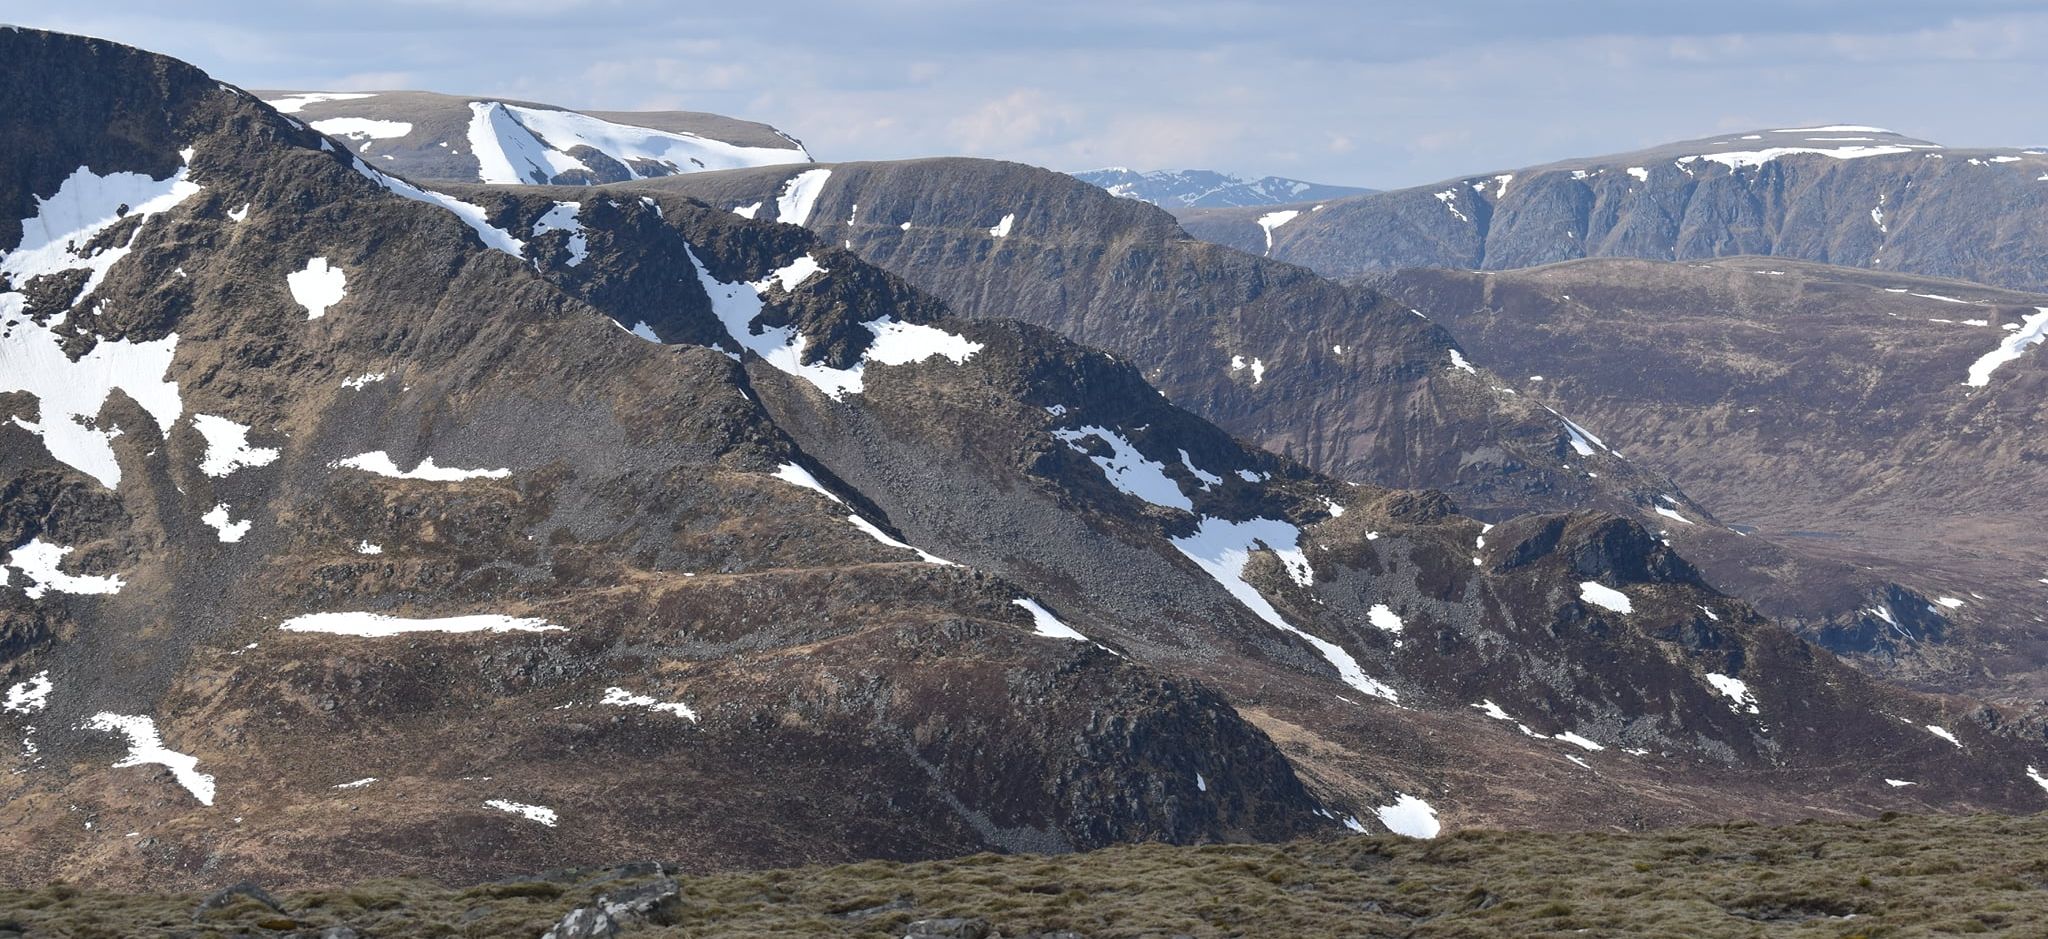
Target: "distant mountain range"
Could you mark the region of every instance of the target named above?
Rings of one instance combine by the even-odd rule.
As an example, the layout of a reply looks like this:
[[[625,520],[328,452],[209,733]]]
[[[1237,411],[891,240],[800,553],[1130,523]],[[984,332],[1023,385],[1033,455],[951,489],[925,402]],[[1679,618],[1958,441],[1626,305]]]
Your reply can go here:
[[[1168,209],[1264,206],[1334,199],[1373,192],[1364,188],[1321,184],[1274,176],[1251,180],[1210,170],[1161,170],[1141,173],[1126,168],[1116,167],[1071,174],[1077,178],[1105,189],[1115,196],[1151,203]]]
[[[1194,209],[1183,213],[1183,224],[1195,236],[1295,263],[1336,278],[1411,267],[1505,270],[1585,257],[1685,260],[1745,255],[1771,255],[1843,266],[1959,279],[2022,290],[2048,290],[2048,151],[2010,148],[1960,149],[1862,125],[1842,124],[1725,134],[1637,151],[1471,175],[1428,185],[1346,198],[1283,219],[1258,209]]]

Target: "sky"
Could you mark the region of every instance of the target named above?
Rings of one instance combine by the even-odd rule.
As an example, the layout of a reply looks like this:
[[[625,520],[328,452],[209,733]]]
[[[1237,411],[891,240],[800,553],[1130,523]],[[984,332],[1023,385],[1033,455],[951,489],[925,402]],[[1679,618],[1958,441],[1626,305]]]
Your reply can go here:
[[[1719,0],[1713,3],[1606,0],[1218,2],[1214,0],[950,0],[692,0],[304,0],[257,2],[214,0],[0,0],[0,21],[100,36],[175,55],[241,87],[325,90],[417,89],[509,97],[575,108],[708,110],[770,123],[802,139],[820,161],[963,155],[1016,160],[1068,171],[1101,167],[1198,168],[1389,188],[1738,130],[1829,123],[1872,124],[1955,146],[2047,145],[2048,0]]]

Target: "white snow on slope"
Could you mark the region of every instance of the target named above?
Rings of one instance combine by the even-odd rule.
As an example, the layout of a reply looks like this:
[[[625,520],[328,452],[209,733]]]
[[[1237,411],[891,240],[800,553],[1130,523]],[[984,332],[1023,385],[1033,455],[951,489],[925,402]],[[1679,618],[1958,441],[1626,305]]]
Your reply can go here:
[[[602,705],[622,707],[635,707],[657,712],[672,714],[686,719],[694,723],[698,722],[698,715],[685,704],[677,702],[662,702],[653,697],[634,694],[620,687],[608,687],[600,703]]]
[[[215,791],[214,777],[198,772],[196,758],[165,747],[153,720],[149,717],[100,712],[89,719],[86,725],[88,729],[125,735],[129,743],[129,752],[122,760],[113,764],[113,769],[145,765],[162,765],[171,771],[175,779],[203,805],[213,806]]]
[[[1476,369],[1465,359],[1460,350],[1454,348],[1449,350],[1449,354],[1451,361],[1451,367],[1457,369],[1476,374]]]
[[[1924,727],[1928,732],[1949,742],[1958,748],[1963,747],[1958,738],[1945,728],[1932,724],[1928,724]]]
[[[1557,415],[1566,427],[1572,448],[1581,456],[1592,456],[1595,452],[1595,448],[1606,449],[1604,443],[1596,436],[1562,415]]]
[[[1172,540],[1174,547],[1205,571],[1251,612],[1277,629],[1299,636],[1316,649],[1338,672],[1343,681],[1360,691],[1396,703],[1399,695],[1390,687],[1366,675],[1354,658],[1339,646],[1312,635],[1290,624],[1242,575],[1253,550],[1263,547],[1276,553],[1298,584],[1309,577],[1307,557],[1298,548],[1299,528],[1284,521],[1262,518],[1239,522],[1204,516],[1196,533]]]
[[[865,360],[887,365],[905,365],[941,356],[961,365],[983,348],[982,344],[928,325],[896,322],[892,317],[885,317],[860,324],[873,334],[873,339],[863,355]]]
[[[1016,217],[1014,213],[1004,215],[996,225],[988,229],[989,236],[996,238],[1007,237],[1011,232]]]
[[[1694,523],[1675,510],[1662,506],[1654,506],[1653,509],[1658,514],[1684,524],[1691,525]]]
[[[570,152],[585,145],[610,157],[637,179],[701,171],[808,162],[808,154],[799,148],[747,147],[684,132],[672,132],[612,122],[578,112],[526,107],[494,101],[471,101],[468,140],[479,161],[479,180],[493,184],[545,183],[560,173],[591,168]]]
[[[877,541],[888,546],[914,552],[925,562],[947,566],[961,566],[956,563],[937,556],[891,537],[856,512],[847,516],[848,522]],[[794,462],[782,464],[772,475],[779,480],[820,493],[834,502],[844,505],[845,501],[828,490],[807,470]]]
[[[1404,793],[1397,793],[1397,799],[1393,804],[1375,808],[1375,813],[1381,823],[1394,833],[1412,838],[1433,839],[1439,834],[1441,828],[1435,809],[1424,800]]]
[[[369,637],[385,637],[409,633],[428,632],[455,633],[489,632],[493,633],[567,631],[563,628],[536,618],[521,618],[498,614],[480,614],[435,618],[408,618],[368,612],[331,612],[300,615],[286,621],[278,627],[285,631]]]
[[[692,250],[690,256],[702,286],[712,302],[713,310],[732,339],[744,350],[752,351],[773,368],[806,380],[835,400],[863,390],[865,365],[870,361],[885,365],[905,365],[940,356],[962,364],[984,346],[927,325],[900,323],[886,316],[862,324],[874,337],[861,361],[843,369],[802,361],[807,340],[791,326],[759,328],[755,325],[772,284],[791,291],[822,270],[814,259],[805,255],[757,282],[722,282],[708,271]]]
[[[2029,346],[2048,341],[2048,307],[2040,307],[2035,314],[2025,316],[2019,328],[2006,337],[1997,348],[1983,355],[1971,365],[1965,384],[1972,387],[1983,387],[1989,384],[1992,373],[2001,366],[2018,359]]]
[[[1595,581],[1586,581],[1581,584],[1581,599],[1585,602],[1621,613],[1632,613],[1632,604],[1627,595],[1618,590],[1606,586]]]
[[[787,224],[802,225],[807,221],[824,185],[831,175],[831,169],[820,168],[800,172],[786,181],[776,199],[777,211],[776,220]]]
[[[569,201],[558,201],[534,223],[533,232],[536,237],[555,231],[568,231],[567,249],[569,254],[567,265],[573,267],[582,263],[588,257],[588,245],[586,232],[579,220],[580,203]]]
[[[248,442],[250,427],[215,415],[194,414],[193,426],[207,442],[207,450],[199,465],[200,472],[210,477],[222,477],[242,468],[265,466],[279,458],[280,451],[272,448],[252,447]]]
[[[1730,698],[1733,703],[1731,707],[1738,712],[1746,711],[1752,714],[1759,713],[1759,708],[1753,695],[1748,689],[1744,681],[1719,673],[1706,673],[1705,680],[1722,694]]]
[[[281,113],[288,114],[298,113],[309,104],[331,101],[352,100],[374,97],[373,93],[322,93],[316,92],[288,96],[276,99],[268,99],[263,101]]]
[[[1758,166],[1786,156],[1801,154],[1814,154],[1840,160],[1914,152],[1925,147],[1885,144],[1873,145],[1854,145],[1830,148],[1793,146],[1773,147],[1750,151],[1734,151],[1683,157],[1678,162],[1683,164],[1698,160],[1720,163],[1733,169],[1748,166]]]
[[[1264,214],[1257,219],[1257,223],[1263,231],[1265,239],[1266,254],[1270,256],[1273,246],[1273,234],[1276,229],[1295,219],[1301,214],[1299,210],[1283,210]]]
[[[1470,222],[1469,218],[1457,207],[1458,191],[1454,188],[1435,193],[1435,198],[1455,217],[1461,221]]]
[[[215,529],[219,540],[224,543],[237,543],[244,537],[253,524],[251,520],[231,521],[230,508],[226,503],[216,505],[201,516],[201,521]]]
[[[46,669],[26,680],[9,687],[4,698],[0,698],[0,711],[20,715],[27,715],[39,712],[47,706],[47,699],[54,686]]]
[[[175,332],[153,341],[101,340],[75,362],[63,351],[63,338],[49,325],[36,323],[23,315],[27,299],[18,289],[0,293],[0,394],[23,391],[37,398],[40,416],[35,424],[16,417],[15,424],[39,436],[52,457],[91,476],[112,490],[122,475],[110,442],[120,430],[95,426],[94,420],[109,394],[119,388],[140,404],[165,433],[183,411],[176,383],[163,378],[171,362],[177,339]],[[20,244],[0,258],[0,272],[19,289],[35,277],[83,269],[88,274],[76,297],[89,296],[114,265],[129,253],[143,226],[139,225],[125,242],[84,254],[87,243],[125,218],[145,218],[167,211],[201,190],[182,167],[161,181],[139,173],[116,172],[102,176],[80,166],[47,198],[37,197],[35,214],[23,220]],[[182,152],[188,163],[192,150]]]
[[[2034,765],[2029,765],[2026,770],[2028,778],[2045,790],[2048,790],[2048,777],[2044,777]]]
[[[1918,785],[1914,782],[1889,778],[1885,778],[1883,781],[1888,787],[1898,788]]]
[[[1572,732],[1563,732],[1552,736],[1554,739],[1569,743],[1589,751],[1600,751],[1605,749],[1604,745]]]
[[[1368,617],[1370,624],[1384,631],[1398,635],[1403,632],[1404,625],[1400,617],[1384,604],[1374,604],[1369,611]],[[1397,638],[1396,645],[1400,644]]]
[[[22,588],[29,599],[39,599],[47,592],[71,594],[116,594],[126,584],[118,575],[96,576],[66,574],[59,569],[62,558],[73,552],[75,548],[46,542],[38,537],[12,550],[6,564],[34,581]]]
[[[732,214],[749,219],[755,219],[758,212],[764,203],[760,201],[755,202],[744,206],[736,206],[731,209]]]
[[[391,192],[407,199],[439,207],[452,213],[464,224],[472,229],[486,246],[517,258],[523,257],[524,243],[504,230],[490,224],[482,207],[461,201],[442,193],[424,189],[398,178],[389,176],[374,169],[360,159],[354,159],[353,166],[362,175]]]
[[[1066,443],[1073,451],[1087,455],[1102,470],[1109,483],[1118,490],[1150,504],[1193,512],[1193,504],[1174,480],[1165,473],[1165,466],[1146,457],[1131,442],[1116,431],[1093,425],[1078,428],[1053,430],[1052,435]],[[1091,436],[1108,446],[1112,452],[1107,456],[1090,454],[1081,442]]]
[[[1087,637],[1064,623],[1035,600],[1028,598],[1019,598],[1012,601],[1013,604],[1022,608],[1030,614],[1034,623],[1034,634],[1045,637],[1085,641],[1089,641]]]
[[[1203,470],[1193,464],[1190,456],[1184,448],[1178,450],[1182,465],[1186,469],[1200,481],[1202,489],[1206,491],[1225,482],[1222,477]],[[1331,503],[1333,516],[1342,514],[1342,507]]]
[[[332,137],[348,137],[351,143],[360,143],[363,149],[367,149],[369,142],[378,139],[391,139],[404,137],[412,132],[413,125],[407,122],[356,117],[342,117],[314,121],[309,124],[314,130]]]
[[[330,788],[341,790],[355,789],[365,787],[378,781],[378,777],[367,777],[335,785]]]
[[[498,799],[484,801],[485,806],[507,813],[517,815],[551,828],[556,826],[558,819],[557,813],[549,807]]]
[[[400,470],[393,462],[386,451],[379,450],[341,459],[328,464],[331,469],[350,468],[392,478],[437,481],[459,481],[474,478],[505,478],[512,472],[508,469],[463,469],[437,466],[431,456],[425,458],[412,470]]]

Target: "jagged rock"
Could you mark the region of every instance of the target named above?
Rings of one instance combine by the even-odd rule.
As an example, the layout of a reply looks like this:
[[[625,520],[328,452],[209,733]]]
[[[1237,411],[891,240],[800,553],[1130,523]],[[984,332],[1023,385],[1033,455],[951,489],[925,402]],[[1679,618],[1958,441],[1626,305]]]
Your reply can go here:
[[[613,920],[624,925],[643,921],[665,924],[672,923],[682,906],[679,885],[673,879],[663,878],[600,896],[598,906]]]
[[[987,939],[991,932],[991,925],[986,919],[975,917],[950,917],[914,921],[906,926],[905,939]]]
[[[252,882],[244,881],[218,890],[208,895],[198,904],[196,912],[203,913],[225,908],[244,901],[251,901],[275,911],[283,911],[277,901],[260,886]]]
[[[619,925],[601,909],[586,907],[572,910],[544,935],[541,939],[610,939],[620,933]]]

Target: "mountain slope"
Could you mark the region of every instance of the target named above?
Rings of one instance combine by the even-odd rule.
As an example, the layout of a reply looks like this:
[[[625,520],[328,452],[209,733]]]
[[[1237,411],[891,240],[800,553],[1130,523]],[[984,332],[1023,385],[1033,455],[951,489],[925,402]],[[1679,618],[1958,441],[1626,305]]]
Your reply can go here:
[[[1243,841],[1380,826],[1419,836],[1474,823],[1647,826],[1729,815],[1775,818],[1912,806],[2036,808],[2040,734],[2020,713],[1903,692],[1865,677],[1707,586],[1687,562],[1633,521],[1592,513],[1524,517],[1492,527],[1456,514],[1440,494],[1349,486],[1242,443],[1164,399],[1132,365],[1018,322],[953,319],[936,299],[805,232],[678,198],[664,179],[592,188],[417,188],[185,65],[103,42],[25,31],[0,33],[0,141],[1,204],[19,208],[0,267],[1,428],[0,727],[21,744],[0,782],[0,877],[16,882],[89,874],[99,883],[329,882],[403,872],[462,882],[663,854],[694,870],[1020,850],[1055,852],[1125,841]]]
[[[798,141],[767,125],[707,113],[578,111],[532,103],[411,91],[361,93],[262,91],[256,93],[281,111],[342,142],[382,170],[415,179],[507,183],[591,184],[727,168],[809,162],[810,157]]]
[[[1597,509],[1638,516],[1702,565],[1710,582],[1828,640],[1858,623],[1878,598],[1918,596],[1911,581],[1902,586],[1846,561],[1808,556],[1727,529],[1663,475],[1601,443],[1600,425],[1575,422],[1468,361],[1445,331],[1411,307],[1362,286],[1337,284],[1297,267],[1191,240],[1163,211],[1107,195],[1059,174],[1014,164],[947,159],[706,173],[659,182],[747,215],[799,221],[977,317],[1020,317],[1132,358],[1172,400],[1265,447],[1351,481],[1441,489],[1474,516],[1496,521],[1522,512]],[[1877,637],[1879,668],[1919,653],[1914,647]],[[1709,524],[1676,527],[1661,514],[1671,510]],[[1843,651],[1868,652],[1872,643],[1861,638]]]
[[[1959,279],[2023,290],[2048,290],[2048,154],[2038,150],[1949,148],[1875,128],[1837,125],[1722,135],[1627,153],[1494,172],[1331,202],[1324,211],[1296,217],[1277,227],[1261,226],[1255,209],[1189,212],[1183,223],[1196,236],[1253,252],[1270,243],[1272,256],[1339,278],[1408,267],[1505,270],[1585,257],[1685,260],[1744,255],[1769,255],[1838,265]]]
[[[1953,618],[1986,635],[1986,656],[1952,674],[1950,683],[2022,694],[2039,684],[2041,606],[2048,590],[2048,548],[2021,495],[2048,484],[2048,456],[2036,442],[2048,379],[2039,337],[2048,320],[2048,298],[1950,282],[1760,258],[1684,264],[1599,259],[1504,273],[1415,270],[1386,276],[1380,288],[1434,312],[1475,356],[1519,376],[1518,389],[1607,429],[1608,440],[1680,481],[1729,520],[1820,554],[1925,584]],[[1871,637],[1911,633],[1924,603],[1877,604],[1860,617],[1859,631]]]
[[[1142,173],[1119,167],[1071,174],[1076,178],[1100,187],[1121,198],[1135,199],[1169,209],[1265,206],[1323,201],[1372,192],[1365,188],[1322,184],[1274,176],[1251,180],[1210,170],[1159,170]]]

